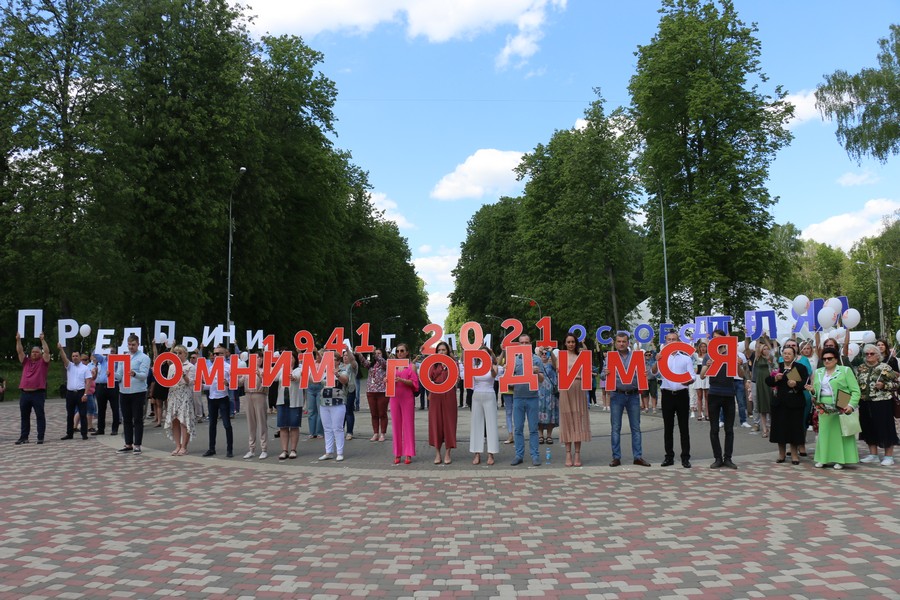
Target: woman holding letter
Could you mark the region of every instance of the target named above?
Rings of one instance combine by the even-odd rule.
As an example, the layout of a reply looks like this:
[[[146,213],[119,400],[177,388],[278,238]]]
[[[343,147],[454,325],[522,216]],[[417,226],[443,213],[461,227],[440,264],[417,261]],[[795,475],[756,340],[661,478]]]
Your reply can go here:
[[[819,414],[819,435],[815,451],[816,468],[822,468],[829,464],[833,464],[835,469],[842,469],[844,464],[857,464],[859,459],[855,433],[844,435],[842,429],[841,416],[853,414],[860,401],[860,390],[857,380],[850,367],[837,364],[840,357],[837,349],[829,347],[824,349],[821,354],[822,367],[816,370],[814,381],[804,387],[811,393],[814,405]]]
[[[805,407],[804,386],[809,383],[809,372],[803,364],[796,360],[796,352],[794,347],[786,344],[782,351],[783,362],[778,366],[778,371],[766,377],[765,384],[776,388],[771,408],[771,417],[770,442],[778,444],[778,456],[777,463],[784,463],[786,459],[786,445],[791,445],[792,465],[799,465],[799,447],[805,443],[806,428],[804,419]]]

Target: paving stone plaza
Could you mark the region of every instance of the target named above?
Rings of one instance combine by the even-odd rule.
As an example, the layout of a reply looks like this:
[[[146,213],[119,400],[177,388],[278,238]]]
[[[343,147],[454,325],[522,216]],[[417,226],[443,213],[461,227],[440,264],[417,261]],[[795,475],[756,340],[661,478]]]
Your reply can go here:
[[[473,598],[900,598],[900,501],[900,469],[867,464],[839,471],[813,468],[811,457],[798,466],[775,464],[775,446],[741,428],[736,429],[735,458],[739,470],[710,470],[708,423],[691,422],[693,468],[662,467],[662,419],[653,415],[642,416],[644,455],[653,467],[632,466],[627,423],[623,428],[623,467],[610,468],[609,412],[591,410],[593,440],[583,449],[584,468],[564,468],[562,447],[556,439],[550,465],[511,467],[512,447],[504,445],[494,467],[473,466],[468,452],[469,412],[460,410],[458,447],[449,466],[435,466],[427,438],[427,413],[416,412],[418,456],[411,465],[392,466],[390,442],[372,443],[368,410],[357,413],[356,439],[347,442],[344,463],[316,461],[325,448],[322,440],[305,441],[306,418],[297,460],[277,461],[278,441],[270,437],[268,460],[241,460],[247,449],[246,418],[235,418],[235,458],[226,459],[220,424],[218,456],[205,459],[208,424],[199,424],[188,457],[171,457],[172,443],[148,421],[142,456],[116,454],[122,438],[102,437],[60,441],[66,412],[62,400],[47,400],[47,443],[17,446],[19,415],[17,402],[0,403],[0,600],[52,598],[334,598],[365,596],[384,598],[452,597]]]

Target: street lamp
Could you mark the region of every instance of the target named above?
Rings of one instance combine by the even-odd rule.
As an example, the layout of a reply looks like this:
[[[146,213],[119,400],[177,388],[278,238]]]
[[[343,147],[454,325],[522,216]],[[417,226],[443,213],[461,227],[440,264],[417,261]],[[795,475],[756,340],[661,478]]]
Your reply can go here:
[[[654,179],[656,179],[661,217],[661,233],[663,250],[664,268],[665,295],[666,307],[666,322],[671,324],[670,311],[669,288],[668,278],[667,259],[667,251],[665,225],[664,207],[663,202],[663,193],[661,183],[657,177],[655,171],[652,166],[648,166],[649,170],[654,174]]]
[[[539,303],[535,299],[525,296],[518,295],[513,293],[510,297],[512,298],[524,300],[528,300],[532,305],[536,305],[539,311],[539,321],[542,317],[542,311]]]
[[[229,198],[229,231],[228,244],[227,287],[226,325],[230,330],[231,322],[230,314],[231,306],[231,290],[232,268],[233,225],[232,209],[233,201],[233,194],[239,182],[241,177],[246,171],[246,167],[240,167],[237,175],[231,187]]]
[[[385,323],[390,321],[391,320],[397,319],[401,318],[401,315],[397,314],[399,315],[395,315],[384,318],[381,323],[380,334],[384,336],[384,327]]]
[[[883,304],[881,283],[880,270],[879,266],[876,264],[872,264],[857,260],[855,264],[875,267],[879,309],[880,327],[880,337],[885,337],[884,321]],[[891,265],[886,265],[892,268]]]
[[[351,348],[354,344],[354,339],[353,337],[354,333],[353,312],[353,308],[358,305],[361,305],[362,303],[372,299],[378,299],[378,294],[374,295],[363,297],[356,300],[351,304],[350,309],[350,321],[351,327],[350,334],[349,338],[351,343]]]

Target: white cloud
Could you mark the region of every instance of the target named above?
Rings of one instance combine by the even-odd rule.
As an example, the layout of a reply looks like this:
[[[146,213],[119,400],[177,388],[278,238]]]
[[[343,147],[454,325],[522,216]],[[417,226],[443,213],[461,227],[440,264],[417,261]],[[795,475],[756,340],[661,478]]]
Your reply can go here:
[[[417,274],[425,281],[428,298],[427,310],[430,322],[442,324],[446,318],[450,301],[449,294],[454,290],[454,279],[452,273],[458,262],[460,255],[457,249],[442,247],[432,254],[420,256],[413,259]]]
[[[588,119],[580,118],[576,120],[574,127],[575,130],[582,131],[586,129],[589,123]]]
[[[515,193],[521,187],[513,170],[521,161],[523,153],[516,151],[504,151],[493,149],[480,149],[470,156],[451,173],[445,176],[438,182],[430,193],[431,197],[440,200],[453,200],[467,198],[482,198],[489,195],[496,196]]]
[[[395,222],[400,229],[414,229],[417,227],[403,215],[397,211],[398,206],[396,202],[388,198],[386,194],[379,192],[375,192],[370,195],[371,202],[376,209],[384,212],[384,218],[391,221]]]
[[[788,127],[792,128],[809,121],[814,120],[820,117],[819,113],[815,106],[816,102],[814,91],[803,90],[796,94],[788,94],[785,99],[789,103],[793,104],[795,108],[792,120],[788,123]]]
[[[848,172],[843,174],[837,179],[837,183],[842,186],[845,187],[873,184],[879,182],[879,177],[870,171],[868,170],[862,173],[856,173]]]
[[[565,10],[567,0],[414,0],[306,0],[296,1],[274,0],[257,0],[253,5],[253,11],[259,16],[252,27],[262,32],[283,33],[298,33],[307,37],[328,31],[345,31],[353,33],[368,33],[383,23],[404,23],[408,37],[425,37],[429,42],[440,43],[455,39],[471,38],[499,27],[515,26],[518,33],[507,37],[506,45],[497,58],[497,66],[506,66],[513,58],[525,61],[537,51],[549,9]]]
[[[432,246],[428,244],[424,244],[418,248],[418,253],[421,254],[428,254],[432,252]]]
[[[861,210],[841,214],[830,217],[819,223],[811,224],[802,231],[801,238],[806,239],[812,239],[819,242],[849,250],[856,241],[864,237],[871,237],[879,234],[883,226],[882,221],[883,217],[895,211],[900,210],[900,201],[885,199],[874,199],[866,202]]]

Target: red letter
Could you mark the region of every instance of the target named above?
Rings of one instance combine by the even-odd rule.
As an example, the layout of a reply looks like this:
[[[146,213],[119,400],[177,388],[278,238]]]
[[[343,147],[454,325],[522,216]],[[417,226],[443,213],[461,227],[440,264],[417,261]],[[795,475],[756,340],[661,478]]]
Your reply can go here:
[[[164,352],[158,356],[153,365],[153,373],[157,383],[165,387],[170,388],[174,386],[183,375],[183,367],[180,358],[172,352]],[[175,367],[175,374],[170,378],[166,378],[162,372],[162,365],[166,362],[171,362]]]
[[[484,375],[491,371],[492,363],[489,353],[485,350],[470,350],[464,353],[464,387],[468,389],[472,389],[474,382],[474,377]],[[476,366],[476,359],[481,362]]]
[[[448,392],[455,387],[459,378],[459,371],[458,366],[454,360],[445,354],[433,354],[426,357],[423,361],[420,370],[421,374],[420,379],[420,384],[425,386],[426,390],[433,393],[443,393]],[[434,363],[442,363],[448,370],[448,374],[446,379],[440,383],[436,383],[431,380],[429,370]]]
[[[330,354],[319,362],[317,367],[313,353],[305,353],[301,355],[301,376],[300,387],[302,389],[307,387],[307,383],[310,379],[315,382],[319,382],[323,379],[333,382],[335,377],[334,370],[334,359],[332,354]]]
[[[343,342],[344,330],[341,326],[333,330],[326,343],[325,350],[337,352],[338,354],[342,353],[343,347]]]
[[[194,391],[197,392],[201,391],[204,384],[211,387],[215,385],[217,380],[224,381],[224,358],[218,355],[210,366],[207,361],[201,358],[197,360],[196,369],[196,376],[194,384]]]
[[[707,376],[714,376],[718,374],[722,365],[726,366],[726,373],[728,377],[736,377],[738,373],[737,337],[731,336],[725,336],[723,337],[715,337],[709,340],[708,345],[708,352],[710,359],[710,363],[707,372]],[[724,347],[724,354],[719,351]]]
[[[621,356],[618,351],[613,350],[607,353],[607,370],[608,374],[606,382],[606,391],[614,392],[616,389],[617,374],[619,379],[623,384],[634,383],[635,375],[637,378],[637,389],[644,390],[650,389],[647,382],[646,365],[644,359],[644,352],[641,350],[631,352],[631,359],[627,371]]]
[[[541,338],[536,343],[537,346],[548,348],[557,348],[558,345],[556,341],[550,338],[552,329],[551,328],[551,318],[549,315],[542,318],[537,322],[536,326],[539,330],[541,334]]]
[[[123,363],[123,379],[121,383],[123,387],[130,387],[131,383],[131,355],[129,354],[120,355],[116,354],[110,354],[108,361],[108,380],[115,382],[115,377],[114,370],[117,363]]]
[[[386,396],[391,397],[396,396],[396,383],[397,371],[404,369],[408,366],[410,361],[406,359],[387,359],[386,378]]]
[[[668,364],[668,359],[674,352],[679,351],[683,352],[689,356],[693,353],[694,349],[691,345],[683,342],[666,343],[658,355],[658,368],[661,375],[669,381],[683,385],[689,384],[694,375],[690,372],[682,373],[675,373],[670,370]]]
[[[356,331],[360,336],[360,343],[355,350],[356,353],[371,353],[375,351],[374,346],[369,343],[369,337],[370,323],[363,323]]]
[[[231,355],[230,381],[228,386],[232,389],[236,389],[239,387],[238,378],[242,375],[247,375],[249,378],[248,383],[250,388],[256,389],[258,381],[258,357],[255,353],[248,356],[248,366],[243,368],[239,366],[240,357],[237,355]]]
[[[290,385],[291,367],[291,352],[282,352],[276,360],[273,352],[267,351],[264,354],[262,384],[265,387],[270,387],[275,383],[279,370],[281,374],[282,387],[287,387]]]
[[[437,344],[442,340],[443,332],[441,325],[431,323],[427,325],[423,328],[423,332],[432,335],[422,346],[420,350],[422,354],[430,355],[435,353]]]
[[[573,385],[576,369],[581,379],[581,391],[589,391],[591,388],[592,374],[591,368],[592,362],[591,352],[588,350],[580,350],[574,361],[571,370],[569,367],[569,352],[564,350],[559,353],[559,384],[558,386],[560,390],[568,390]]]
[[[298,351],[305,352],[313,352],[315,349],[313,336],[306,330],[299,330],[294,337],[294,344]]]
[[[503,375],[500,379],[499,392],[504,393],[508,391],[511,385],[524,384],[528,385],[529,390],[534,391],[538,389],[538,377],[533,368],[533,352],[530,345],[520,344],[514,344],[506,347],[507,359],[507,367]],[[514,375],[516,360],[520,356],[523,363],[523,373],[520,375]]]
[[[512,327],[511,331],[506,335],[502,341],[501,346],[502,348],[506,348],[509,346],[518,344],[518,339],[521,335],[523,331],[522,323],[516,319],[508,318],[501,323],[502,328]]]
[[[479,323],[472,321],[464,323],[460,330],[460,344],[463,349],[467,351],[480,349],[483,344],[484,338],[482,329]],[[469,338],[470,331],[474,333],[474,338],[470,343]]]
[[[262,345],[264,350],[268,350],[273,351],[275,347],[275,339],[273,333],[263,339]]]

